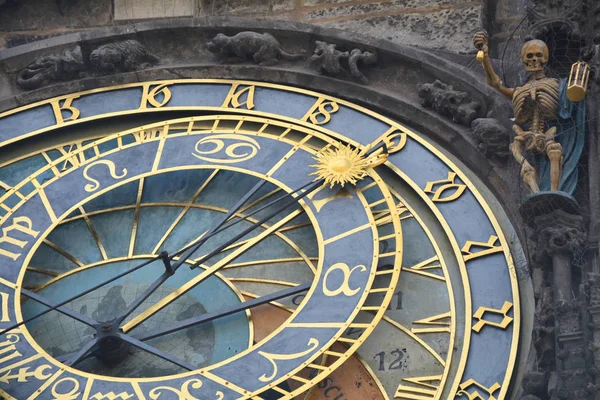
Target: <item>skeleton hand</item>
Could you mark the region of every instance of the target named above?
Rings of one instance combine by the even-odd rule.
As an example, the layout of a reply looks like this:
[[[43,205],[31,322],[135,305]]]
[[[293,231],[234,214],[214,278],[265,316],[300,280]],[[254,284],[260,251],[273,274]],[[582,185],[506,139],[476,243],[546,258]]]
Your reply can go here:
[[[486,53],[488,52],[488,35],[486,31],[480,31],[474,36],[473,40],[473,44],[475,48]]]

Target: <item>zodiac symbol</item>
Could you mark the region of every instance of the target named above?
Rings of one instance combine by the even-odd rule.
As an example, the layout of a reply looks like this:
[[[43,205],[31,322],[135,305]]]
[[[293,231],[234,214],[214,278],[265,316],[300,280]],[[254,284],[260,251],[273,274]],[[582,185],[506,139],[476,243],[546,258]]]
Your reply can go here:
[[[257,352],[268,360],[269,360],[273,367],[273,371],[271,375],[265,374],[258,378],[262,382],[269,382],[274,379],[278,371],[278,367],[275,361],[290,360],[302,357],[310,353],[316,349],[319,345],[319,341],[315,338],[311,338],[308,343],[308,349],[304,351],[296,353],[290,354],[276,354],[268,353],[261,351]]]
[[[77,398],[82,392],[78,392],[80,386],[79,381],[72,377],[68,377],[60,380],[56,382],[53,386],[52,390],[52,394],[55,400],[73,400]],[[58,393],[58,386],[65,382],[72,382],[73,388],[69,391],[65,393]]]
[[[331,297],[336,296],[341,293],[349,297],[354,295],[360,291],[360,287],[355,289],[351,289],[349,285],[349,281],[352,274],[357,268],[361,272],[368,270],[364,265],[360,265],[356,266],[350,270],[349,266],[344,263],[336,263],[327,271],[323,279],[323,291],[326,296]],[[330,273],[335,270],[340,270],[344,274],[344,278],[342,283],[338,289],[332,290],[328,288],[327,281]]]
[[[88,192],[92,192],[97,190],[100,186],[100,182],[96,179],[92,178],[87,174],[90,168],[97,165],[102,164],[106,165],[112,178],[117,179],[121,179],[127,175],[127,169],[123,167],[122,174],[120,176],[116,174],[116,167],[114,162],[109,160],[99,160],[87,166],[84,170],[83,175],[85,178],[94,183],[87,184],[84,189]]]
[[[204,161],[229,164],[242,162],[253,158],[257,153],[260,148],[259,143],[252,138],[234,134],[221,134],[206,137],[198,141],[195,147],[195,153],[192,153],[193,156]],[[218,153],[225,148],[225,154],[231,159],[222,159],[207,157],[204,156]],[[207,144],[216,146],[214,148],[202,151],[201,148]],[[224,140],[236,140],[236,143],[231,144],[226,147]],[[237,150],[242,148],[246,148],[250,150],[242,153],[236,153]]]
[[[195,389],[201,388],[203,384],[201,380],[196,378],[193,378],[183,383],[180,390],[170,387],[165,386],[157,387],[151,390],[149,394],[152,400],[156,400],[160,398],[161,394],[166,391],[171,392],[179,396],[178,400],[200,400],[190,394],[190,386]],[[219,395],[220,391],[216,393]]]
[[[30,372],[29,373],[30,367],[19,368],[16,374],[11,375],[12,370],[10,370],[0,378],[0,382],[4,383],[9,384],[11,380],[15,379],[19,382],[27,382],[28,378],[33,377],[39,380],[44,380],[50,377],[53,374],[45,374],[44,370],[45,371],[49,369],[51,370],[52,366],[46,364],[38,366],[34,371]]]

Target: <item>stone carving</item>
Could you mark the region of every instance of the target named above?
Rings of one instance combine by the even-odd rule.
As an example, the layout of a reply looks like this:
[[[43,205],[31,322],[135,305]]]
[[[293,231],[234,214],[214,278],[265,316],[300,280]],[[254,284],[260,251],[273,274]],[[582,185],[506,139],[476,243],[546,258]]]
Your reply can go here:
[[[259,33],[248,31],[244,31],[233,36],[229,36],[219,33],[205,45],[209,51],[218,55],[225,60],[230,62],[236,60],[241,61],[251,59],[256,63],[262,66],[270,66],[278,64],[281,58],[292,61],[303,59],[303,54],[292,54],[283,50],[276,38],[267,33]]]
[[[320,73],[324,73],[335,76],[343,72],[342,61],[348,59],[350,53],[337,50],[337,45],[328,43],[321,41],[316,41],[314,53],[309,60],[309,65]]]
[[[582,20],[581,15],[581,0],[569,1],[554,0],[550,1],[544,1],[536,0],[536,7],[527,7],[527,17],[531,25],[530,30],[534,38],[541,39],[547,35],[551,31],[557,32],[562,31],[574,37],[579,37],[581,33],[580,21]]]
[[[326,74],[332,76],[338,76],[351,75],[356,78],[362,83],[367,84],[368,80],[360,69],[360,65],[364,66],[375,64],[378,59],[377,53],[368,51],[363,51],[357,48],[347,51],[338,50],[336,44],[331,44],[321,41],[316,41],[314,53],[309,60],[309,67],[322,74]]]
[[[373,52],[365,51],[364,52],[358,49],[354,49],[350,52],[350,56],[348,60],[349,65],[351,74],[365,84],[368,84],[368,80],[360,70],[358,63],[362,63],[364,65],[368,65],[375,64],[378,59],[377,53]]]
[[[591,358],[586,349],[589,343],[585,331],[588,327],[586,320],[586,297],[577,282],[579,259],[587,241],[583,227],[583,218],[578,212],[567,212],[547,194],[542,196],[532,195],[546,202],[539,205],[533,224],[536,238],[536,262],[543,274],[543,287],[536,295],[536,309],[534,322],[533,341],[536,352],[535,371],[544,374],[536,376],[530,371],[522,384],[525,395],[521,400],[529,399],[550,400],[589,399],[588,386],[592,381],[586,366],[591,363]]]
[[[92,51],[89,57],[90,62],[93,68],[106,74],[121,72],[133,71],[146,68],[158,62],[158,58],[151,53],[146,46],[136,40],[126,40],[107,44],[101,46]]]
[[[77,78],[85,67],[80,46],[75,46],[74,48],[68,49],[58,56],[45,56],[36,60],[20,71],[17,77],[17,84],[24,89],[34,89],[42,86],[54,81],[61,81]]]
[[[549,50],[546,44],[539,40],[531,40],[522,47],[521,60],[530,76],[525,85],[515,88],[503,87],[500,77],[494,71],[488,52],[488,36],[486,32],[480,32],[473,38],[473,44],[479,51],[478,57],[481,61],[488,84],[512,101],[516,125],[512,127],[517,136],[509,147],[515,159],[521,166],[521,177],[532,193],[540,192],[540,184],[546,186],[549,182],[551,191],[562,190],[568,193],[573,193],[577,182],[577,163],[582,150],[585,133],[585,122],[571,114],[580,112],[566,98],[565,83],[545,76],[544,70],[549,60]],[[566,139],[555,140],[560,129],[566,131],[570,129],[563,126],[548,126],[549,122],[558,121],[560,117],[570,120],[574,133],[568,132],[576,139],[568,142],[568,148],[564,149],[561,141],[566,143]],[[526,151],[538,155],[546,155],[550,165],[546,167],[547,160],[539,160],[542,178],[539,185],[536,170],[526,157]],[[565,172],[563,182],[563,168]]]
[[[499,121],[493,118],[478,118],[473,121],[471,125],[473,135],[476,140],[479,151],[487,157],[491,158],[492,157],[505,161],[509,156],[509,152],[510,134],[508,129]]]
[[[419,95],[422,105],[427,108],[431,108],[440,114],[451,118],[455,122],[463,125],[470,126],[479,115],[481,106],[478,102],[470,100],[468,93],[455,90],[451,85],[445,84],[438,80],[430,84],[426,84],[422,85],[419,91]]]
[[[528,372],[523,376],[522,385],[524,391],[527,395],[520,400],[532,400],[536,399],[539,400],[545,396],[547,392],[548,377],[546,373],[538,372]]]
[[[555,226],[547,226],[537,232],[538,240],[537,247],[539,252],[538,255],[538,259],[544,256],[544,253],[552,256],[557,253],[566,253],[573,254],[579,251],[585,244],[585,234],[581,227],[561,225]]]
[[[126,40],[99,46],[91,51],[87,60],[80,46],[65,50],[61,55],[45,56],[36,60],[20,71],[17,76],[17,84],[22,88],[28,90],[35,89],[55,81],[63,81],[91,75],[104,75],[121,72],[133,71],[146,68],[158,62],[158,58],[151,53],[146,46],[135,40]]]

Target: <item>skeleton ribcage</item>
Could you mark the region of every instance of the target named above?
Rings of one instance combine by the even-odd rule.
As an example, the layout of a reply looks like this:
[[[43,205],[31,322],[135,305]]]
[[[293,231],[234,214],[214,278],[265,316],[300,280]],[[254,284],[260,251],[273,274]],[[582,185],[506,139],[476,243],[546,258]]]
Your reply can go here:
[[[557,79],[546,78],[536,81],[531,81],[522,87],[516,89],[512,100],[516,122],[519,124],[525,124],[532,121],[534,116],[534,112],[538,112],[538,118],[544,121],[556,119],[559,97],[559,87]]]

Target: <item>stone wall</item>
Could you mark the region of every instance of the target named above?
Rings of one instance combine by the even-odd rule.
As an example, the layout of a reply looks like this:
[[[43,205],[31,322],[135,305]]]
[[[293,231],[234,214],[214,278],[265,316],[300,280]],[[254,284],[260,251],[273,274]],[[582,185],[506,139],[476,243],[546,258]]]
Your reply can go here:
[[[471,39],[474,33],[483,27],[487,20],[485,16],[486,0],[267,0],[179,0],[175,1],[145,0],[0,0],[0,49],[6,48],[65,33],[156,18],[220,16],[230,15],[254,18],[271,18],[292,20],[355,32],[397,43],[458,52],[471,51]]]

